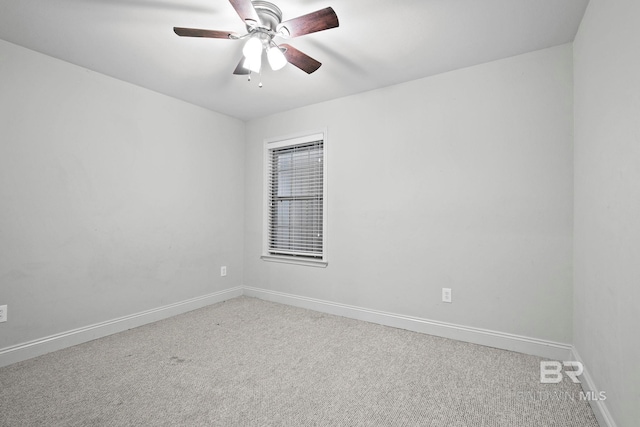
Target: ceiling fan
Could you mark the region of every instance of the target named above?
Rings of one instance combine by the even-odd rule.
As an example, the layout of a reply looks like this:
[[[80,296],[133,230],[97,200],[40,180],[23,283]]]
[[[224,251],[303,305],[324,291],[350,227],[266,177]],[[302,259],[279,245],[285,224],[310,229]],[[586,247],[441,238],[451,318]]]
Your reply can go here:
[[[274,37],[292,38],[316,32],[334,28],[339,26],[338,17],[332,8],[328,7],[290,20],[282,21],[282,12],[277,6],[267,1],[253,0],[229,0],[231,4],[245,24],[248,32],[242,35],[227,31],[174,27],[174,31],[178,36],[216,38],[236,40],[247,39],[243,49],[243,57],[233,73],[239,75],[246,75],[252,72],[258,73],[261,68],[263,52],[266,52],[268,61],[272,69],[277,70],[289,63],[309,74],[313,73],[321,66],[320,62],[288,44],[277,45],[274,41]]]

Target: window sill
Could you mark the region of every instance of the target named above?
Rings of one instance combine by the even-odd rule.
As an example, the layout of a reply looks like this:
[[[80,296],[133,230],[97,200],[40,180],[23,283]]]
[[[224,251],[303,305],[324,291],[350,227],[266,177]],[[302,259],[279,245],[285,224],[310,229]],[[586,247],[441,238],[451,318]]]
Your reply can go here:
[[[262,260],[270,262],[275,262],[308,266],[315,267],[326,268],[329,262],[318,260],[297,258],[281,256],[269,255],[262,255],[261,258]]]

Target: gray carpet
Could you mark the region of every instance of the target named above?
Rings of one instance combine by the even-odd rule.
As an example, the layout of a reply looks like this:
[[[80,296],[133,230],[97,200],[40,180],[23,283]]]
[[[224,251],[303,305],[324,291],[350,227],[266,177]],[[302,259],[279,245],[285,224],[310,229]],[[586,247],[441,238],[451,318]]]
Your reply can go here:
[[[480,426],[598,426],[587,402],[579,400],[579,386],[568,381],[558,384],[539,384],[540,358],[401,330],[245,297],[241,297],[155,323],[19,363],[0,369],[0,426]]]

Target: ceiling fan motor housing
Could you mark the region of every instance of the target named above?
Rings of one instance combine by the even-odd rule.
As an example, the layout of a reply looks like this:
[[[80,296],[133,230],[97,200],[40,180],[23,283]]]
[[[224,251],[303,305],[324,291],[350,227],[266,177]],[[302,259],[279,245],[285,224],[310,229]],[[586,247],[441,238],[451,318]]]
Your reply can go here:
[[[275,32],[277,27],[282,21],[282,12],[277,6],[267,1],[253,0],[252,3],[256,12],[260,19],[260,21],[256,26]],[[248,24],[247,25],[248,32],[255,28]]]

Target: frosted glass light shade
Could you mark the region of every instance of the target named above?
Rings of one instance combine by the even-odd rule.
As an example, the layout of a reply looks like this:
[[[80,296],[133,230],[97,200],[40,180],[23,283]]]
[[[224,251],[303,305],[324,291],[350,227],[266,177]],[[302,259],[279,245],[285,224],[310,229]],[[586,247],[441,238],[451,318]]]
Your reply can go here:
[[[284,67],[288,63],[282,51],[277,47],[272,47],[267,50],[267,57],[270,65],[273,70],[279,70]]]
[[[262,52],[262,43],[259,39],[255,37],[251,37],[245,44],[243,48],[243,55],[247,58],[254,58],[260,56]]]
[[[245,59],[243,63],[244,68],[256,73],[259,73],[261,68],[261,53],[254,57],[245,57]]]

